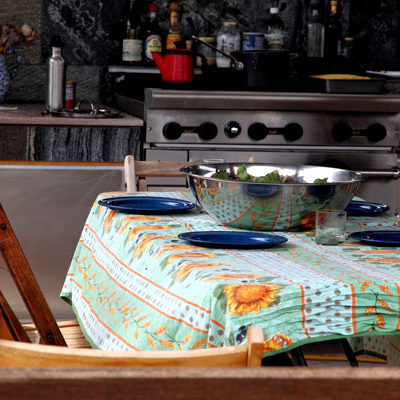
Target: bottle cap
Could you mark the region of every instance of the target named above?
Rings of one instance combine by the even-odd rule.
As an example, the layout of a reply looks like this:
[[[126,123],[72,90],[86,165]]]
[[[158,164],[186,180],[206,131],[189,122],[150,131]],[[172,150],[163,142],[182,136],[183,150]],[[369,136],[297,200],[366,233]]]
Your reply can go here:
[[[170,3],[169,10],[172,11],[177,11],[179,10],[179,6],[178,2],[177,2],[174,1]]]
[[[321,19],[318,9],[314,9],[316,8],[312,9],[311,19],[310,17],[311,22],[320,22],[321,20]]]
[[[58,36],[54,36],[51,41],[50,44],[51,47],[61,48],[63,47],[63,43],[60,36],[56,35]]]
[[[237,24],[237,22],[231,21],[223,21],[222,24],[222,26],[236,26]]]
[[[152,12],[157,12],[158,7],[156,6],[158,5],[152,4],[150,5],[149,6],[149,11]]]

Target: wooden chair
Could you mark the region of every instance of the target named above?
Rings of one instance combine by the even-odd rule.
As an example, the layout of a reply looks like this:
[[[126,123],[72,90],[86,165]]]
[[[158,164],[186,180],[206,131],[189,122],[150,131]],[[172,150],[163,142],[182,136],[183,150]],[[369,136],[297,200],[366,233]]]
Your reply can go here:
[[[179,366],[183,367],[198,366],[204,367],[221,366],[228,367],[239,366],[260,367],[261,365],[264,342],[263,330],[259,327],[249,327],[247,345],[182,351],[152,351],[130,352],[106,351],[91,349],[71,349],[63,347],[18,342],[0,339],[0,367],[134,367],[158,367]]]
[[[125,184],[127,192],[146,191],[150,189],[146,178],[185,178],[180,172],[180,168],[190,165],[196,164],[198,162],[181,161],[183,162],[153,161],[136,161],[133,155],[126,155],[124,161]],[[160,186],[165,187],[165,185],[158,185]],[[173,191],[172,187],[170,190]]]
[[[0,249],[6,265],[33,320],[33,324],[21,324],[7,301],[0,291],[0,338],[9,339],[25,342],[36,341],[44,344],[75,347],[90,347],[89,343],[85,339],[82,331],[77,321],[65,321],[57,323],[17,239],[6,214],[0,203]]]

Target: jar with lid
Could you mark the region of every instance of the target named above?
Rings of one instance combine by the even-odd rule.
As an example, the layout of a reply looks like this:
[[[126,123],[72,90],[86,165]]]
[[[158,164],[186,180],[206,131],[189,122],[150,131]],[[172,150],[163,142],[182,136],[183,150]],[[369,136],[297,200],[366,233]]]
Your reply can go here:
[[[279,11],[278,7],[270,7],[270,14],[267,23],[267,32],[265,36],[266,40],[267,48],[271,50],[284,50],[284,41],[286,33],[283,21],[279,15]]]
[[[229,54],[240,49],[241,36],[239,30],[238,32],[237,23],[232,21],[223,21],[220,29],[217,34],[217,48],[225,53]],[[229,58],[218,52],[217,51],[216,59],[216,63],[218,68],[230,68],[231,62]]]

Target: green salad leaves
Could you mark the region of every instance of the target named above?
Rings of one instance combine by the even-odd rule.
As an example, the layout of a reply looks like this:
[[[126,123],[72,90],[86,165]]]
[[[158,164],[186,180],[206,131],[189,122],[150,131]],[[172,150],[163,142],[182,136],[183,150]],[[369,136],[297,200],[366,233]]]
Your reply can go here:
[[[236,176],[233,176],[226,171],[219,171],[213,174],[212,178],[227,180],[235,180],[247,182],[275,183],[286,183],[297,184],[302,183],[289,176],[281,176],[278,170],[275,170],[263,176],[256,177],[249,175],[247,169],[245,165],[242,165],[237,169]],[[318,178],[314,180],[314,183],[327,183],[329,178]]]

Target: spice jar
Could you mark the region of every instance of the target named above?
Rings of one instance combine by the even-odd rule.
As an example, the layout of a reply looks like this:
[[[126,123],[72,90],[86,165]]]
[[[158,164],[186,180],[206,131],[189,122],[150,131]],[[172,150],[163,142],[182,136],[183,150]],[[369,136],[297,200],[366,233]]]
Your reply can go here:
[[[232,21],[224,21],[217,35],[217,48],[225,53],[229,54],[240,49],[241,36],[239,32],[237,27],[237,23]],[[217,52],[216,59],[216,63],[218,68],[230,68],[231,62],[229,58]]]

